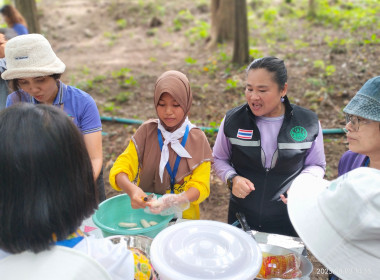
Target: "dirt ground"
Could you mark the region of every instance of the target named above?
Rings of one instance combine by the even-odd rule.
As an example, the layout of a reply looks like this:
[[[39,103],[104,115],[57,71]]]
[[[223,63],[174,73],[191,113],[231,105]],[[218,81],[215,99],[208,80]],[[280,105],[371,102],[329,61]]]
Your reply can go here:
[[[216,128],[227,110],[243,103],[244,67],[232,67],[229,63],[232,53],[231,45],[222,45],[215,49],[206,49],[206,38],[200,38],[199,21],[210,21],[209,1],[147,1],[131,0],[127,1],[73,0],[62,1],[54,0],[41,0],[38,4],[42,32],[50,41],[57,54],[65,63],[67,68],[62,81],[81,88],[90,93],[97,103],[101,115],[119,118],[118,122],[103,121],[103,139],[106,191],[108,198],[119,193],[109,187],[108,178],[109,170],[117,156],[124,150],[131,136],[139,125],[129,123],[134,120],[144,120],[155,117],[152,98],[155,79],[163,72],[170,69],[175,69],[188,74],[195,95],[190,117],[191,121],[199,126]],[[366,80],[375,75],[376,67],[379,51],[368,47],[338,51],[331,50],[323,40],[324,36],[337,35],[337,30],[332,30],[317,26],[306,31],[303,23],[286,26],[288,44],[270,46],[259,40],[257,47],[261,53],[273,55],[284,58],[289,72],[289,86],[288,95],[292,102],[313,109],[319,115],[323,128],[342,128],[344,124],[342,108]],[[222,181],[212,174],[211,195],[201,206],[201,218],[226,222],[229,192]],[[325,150],[327,163],[326,178],[331,179],[337,177],[337,166],[339,158],[346,149],[344,134],[325,134]],[[323,77],[318,70],[312,67],[312,61],[320,59],[335,65],[337,70],[333,76]],[[314,266],[312,279],[327,279],[323,272],[323,266],[311,256]],[[291,43],[300,38],[309,43],[309,47],[296,49]],[[212,147],[216,133],[206,132]],[[260,36],[259,29],[250,31],[251,37]],[[226,82],[230,78],[237,83],[230,87],[226,87]],[[335,86],[333,95],[326,90],[330,85]],[[314,78],[315,83],[308,82]]]

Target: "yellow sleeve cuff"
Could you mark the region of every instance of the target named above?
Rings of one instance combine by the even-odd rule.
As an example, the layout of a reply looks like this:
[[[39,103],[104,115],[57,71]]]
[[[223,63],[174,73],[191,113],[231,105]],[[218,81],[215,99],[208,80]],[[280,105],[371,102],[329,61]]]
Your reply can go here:
[[[204,201],[210,194],[210,178],[211,166],[211,162],[204,162],[192,171],[194,172],[188,176],[185,180],[185,182],[188,178],[188,181],[186,185],[186,190],[192,187],[198,189],[200,193],[199,198],[195,201],[191,202],[192,204],[197,205]]]

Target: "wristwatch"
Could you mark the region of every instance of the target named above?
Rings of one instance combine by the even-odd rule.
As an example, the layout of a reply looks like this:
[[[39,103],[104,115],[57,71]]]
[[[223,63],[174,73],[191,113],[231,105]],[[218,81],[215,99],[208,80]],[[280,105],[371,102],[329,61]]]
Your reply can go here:
[[[238,176],[239,175],[235,173],[235,174],[232,175],[227,178],[227,186],[230,191],[232,191],[233,181],[232,181],[234,177]]]

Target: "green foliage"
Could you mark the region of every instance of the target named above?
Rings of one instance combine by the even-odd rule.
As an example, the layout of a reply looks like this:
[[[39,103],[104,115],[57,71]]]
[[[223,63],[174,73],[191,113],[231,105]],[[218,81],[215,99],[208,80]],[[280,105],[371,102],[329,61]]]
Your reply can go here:
[[[112,77],[117,78],[123,78],[127,76],[127,74],[129,74],[131,70],[132,69],[126,68],[121,68],[121,69],[117,71],[113,71],[112,73]]]
[[[130,100],[130,99],[133,95],[133,93],[129,91],[125,91],[127,92],[122,92],[118,93],[115,97],[115,100],[121,103],[124,103]]]
[[[363,38],[363,40],[359,43],[364,44],[380,44],[380,37],[376,37],[378,36],[374,33],[375,34],[371,34],[370,38],[366,39],[367,38]]]
[[[185,35],[188,37],[191,44],[194,44],[196,41],[203,40],[209,36],[209,34],[210,26],[208,22],[201,20],[197,20],[194,27],[192,27],[185,32]]]
[[[112,72],[112,77],[116,78],[117,79],[120,86],[120,87],[125,88],[130,88],[136,86],[138,83],[130,73],[131,70],[128,68],[121,68],[120,70]]]
[[[228,78],[226,81],[227,87],[226,85],[226,90],[235,89],[239,86],[238,85],[239,81],[231,78]]]
[[[103,33],[103,34],[105,38],[109,39],[108,45],[111,46],[113,46],[116,40],[118,39],[119,35],[116,34],[112,32],[107,32],[109,31]]]
[[[294,44],[295,48],[299,50],[299,49],[303,49],[308,47],[309,45],[310,44],[301,40],[294,40]]]
[[[334,74],[336,70],[336,67],[333,65],[325,65],[325,62],[322,60],[315,60],[313,66],[316,69],[322,70],[321,73],[324,77],[326,77],[330,76]]]
[[[85,65],[82,67],[82,74],[87,76],[88,75],[90,74],[90,68]]]
[[[288,28],[292,24],[300,24],[305,26],[305,28],[310,28],[322,26],[328,28],[342,29],[348,31],[347,38],[331,39],[326,42],[331,48],[331,53],[347,53],[354,44],[358,45],[376,44],[380,44],[380,39],[376,32],[380,27],[380,6],[377,0],[316,0],[315,17],[308,17],[309,4],[308,0],[291,1],[291,3],[286,3],[286,1],[279,1],[275,7],[272,0],[252,0],[248,2],[248,21],[250,30],[255,30],[255,36],[250,38],[250,48],[256,45],[260,45],[263,39],[271,50],[267,51],[277,55],[277,48],[287,47],[279,44],[279,42],[288,42]],[[302,50],[308,48],[309,44],[301,40],[296,40],[291,42],[297,50]],[[309,27],[308,22],[314,26]],[[374,30],[372,31],[369,35],[368,30]],[[289,53],[288,57],[292,57]]]
[[[185,60],[186,63],[190,65],[196,64],[197,60],[191,57],[186,57]]]
[[[137,81],[135,80],[133,76],[130,76],[128,77],[121,82],[119,83],[122,88],[130,88],[136,85],[137,85]]]
[[[97,75],[99,76],[95,76],[93,80],[95,83],[99,83],[102,82],[107,79],[107,77],[103,75]]]
[[[324,75],[325,74],[326,76],[330,76],[334,74],[336,70],[336,67],[333,65],[328,65],[329,66],[326,66]]]
[[[121,29],[122,29],[126,28],[127,24],[126,20],[124,19],[118,19],[116,23],[117,23],[117,26]]]
[[[315,60],[313,63],[313,67],[316,68],[323,69],[325,68],[325,64],[323,60]]]
[[[310,77],[311,78],[307,78],[307,82],[314,87],[318,88],[325,87],[326,85],[325,81],[323,79]]]
[[[223,72],[225,76],[229,76],[230,72],[232,68],[231,60],[231,56],[226,52],[226,45],[222,44],[220,44],[219,43],[217,52],[214,52],[212,57],[209,58],[207,64],[204,65],[202,70],[208,74],[210,78],[215,78],[217,74],[218,71]]]
[[[270,7],[266,9],[263,14],[263,20],[268,24],[272,24],[277,18],[277,9],[273,7]]]
[[[146,35],[149,37],[152,37],[156,35],[157,29],[155,28],[151,28],[146,31]]]
[[[189,10],[185,9],[187,10],[182,10],[178,12],[178,14],[174,19],[173,21],[174,31],[177,31],[175,32],[182,30],[184,24],[185,25],[186,25],[194,21],[194,17]]]
[[[104,104],[103,106],[103,110],[106,112],[113,112],[115,110],[115,106],[114,102],[112,102],[110,103]]]
[[[318,6],[315,21],[326,26],[331,26],[337,28],[342,28],[352,32],[367,27],[376,26],[380,27],[380,20],[379,18],[380,6],[377,0],[345,1],[336,1],[332,2],[327,0],[318,0]]]
[[[258,58],[263,56],[263,53],[259,50],[255,48],[250,47],[252,48],[249,49],[249,56],[253,58]]]

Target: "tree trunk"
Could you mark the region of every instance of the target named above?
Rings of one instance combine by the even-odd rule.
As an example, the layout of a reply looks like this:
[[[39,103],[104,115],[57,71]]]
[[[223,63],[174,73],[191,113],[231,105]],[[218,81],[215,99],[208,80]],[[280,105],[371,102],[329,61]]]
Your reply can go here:
[[[248,32],[247,9],[247,5],[246,0],[235,0],[235,31],[234,41],[233,56],[232,62],[241,65],[246,64],[249,60],[249,47]]]
[[[15,0],[15,5],[16,7],[23,16],[27,22],[28,26],[29,33],[40,33],[40,27],[38,19],[38,15],[37,8],[35,0]]]
[[[211,47],[215,47],[218,43],[222,43],[226,41],[231,41],[234,37],[234,12],[235,6],[233,0],[211,0],[211,39],[208,46]]]
[[[309,4],[308,15],[309,17],[314,18],[316,17],[316,5],[315,0],[309,0]]]

